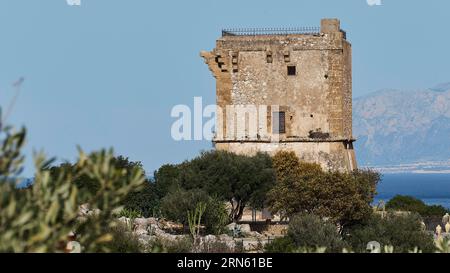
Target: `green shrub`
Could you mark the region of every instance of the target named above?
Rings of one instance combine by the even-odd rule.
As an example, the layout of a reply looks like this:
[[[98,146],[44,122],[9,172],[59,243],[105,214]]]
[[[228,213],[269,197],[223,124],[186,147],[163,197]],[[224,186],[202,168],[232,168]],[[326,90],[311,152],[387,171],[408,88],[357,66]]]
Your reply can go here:
[[[132,233],[130,228],[126,224],[121,223],[116,226],[110,229],[111,234],[113,239],[106,244],[109,250],[108,252],[115,253],[139,253],[143,252],[143,247],[139,241],[137,234]],[[99,252],[101,251],[96,251]]]
[[[447,213],[449,213],[449,210],[444,207],[440,205],[427,205],[427,207],[426,211],[422,214],[421,215],[425,217],[433,216],[437,216],[441,217],[445,215]]]
[[[204,191],[200,190],[192,190],[188,191],[179,189],[166,195],[161,201],[161,214],[166,218],[173,221],[186,225],[188,224],[187,211],[194,211],[198,203],[208,203],[209,197]]]
[[[310,214],[303,213],[297,215],[292,218],[289,224],[287,236],[275,239],[265,247],[265,251],[269,253],[281,253],[304,252],[314,252],[321,248],[325,248],[325,251],[331,253],[341,253],[343,249],[347,248],[347,244],[343,241],[338,233],[337,228],[334,224],[324,221],[320,217]]]
[[[450,211],[442,206],[436,205],[427,206],[422,200],[409,196],[398,195],[393,198],[386,203],[386,208],[390,210],[405,211],[414,212],[419,214],[424,217],[437,216],[441,217]]]
[[[121,210],[119,214],[118,215],[119,219],[121,217],[130,218],[128,219],[133,219],[140,218],[141,217],[141,213],[139,211],[125,208],[126,209]]]
[[[206,210],[202,217],[202,224],[206,228],[205,232],[213,234],[219,234],[223,232],[225,227],[229,222],[228,213],[224,204],[219,198],[210,197],[204,190],[189,190],[189,191],[178,189],[177,191],[170,193],[161,200],[161,214],[168,219],[174,221],[178,222],[184,225],[188,224],[187,211],[195,211],[197,204],[202,203],[206,204]]]
[[[383,218],[378,215],[373,215],[370,219],[363,223],[349,228],[346,232],[345,239],[355,252],[365,252],[368,241],[378,241],[383,246],[393,246],[395,252],[401,253],[405,253],[413,250],[417,247],[421,252],[434,252],[435,250],[433,236],[423,230],[421,217],[417,214],[401,214],[389,213]]]
[[[290,237],[286,236],[287,237],[282,237],[274,239],[274,240],[265,246],[265,252],[270,253],[290,253],[295,252],[296,248],[296,247],[293,241]]]
[[[329,222],[324,221],[320,217],[310,214],[303,213],[297,215],[292,218],[289,224],[287,236],[291,239],[297,249],[314,249],[320,247],[325,247],[327,252],[341,252],[347,246],[338,233],[337,226]]]
[[[225,228],[228,223],[229,225],[229,221],[228,212],[225,203],[217,197],[211,197],[208,202],[205,213],[203,216],[203,223],[206,228],[205,232],[208,234],[221,235],[227,232]]]
[[[159,217],[159,208],[160,200],[158,195],[156,191],[156,187],[154,183],[149,181],[146,181],[143,186],[143,189],[139,191],[130,193],[126,198],[123,203],[126,209],[137,211],[144,217],[148,218],[149,217]]]

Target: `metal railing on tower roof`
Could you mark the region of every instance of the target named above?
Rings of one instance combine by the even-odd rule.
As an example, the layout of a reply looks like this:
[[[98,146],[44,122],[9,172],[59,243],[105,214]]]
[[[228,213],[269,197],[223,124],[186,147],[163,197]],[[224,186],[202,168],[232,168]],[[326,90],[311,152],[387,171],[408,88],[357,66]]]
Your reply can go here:
[[[320,34],[320,27],[298,27],[296,28],[246,28],[226,29],[222,30],[222,36],[250,36],[271,35],[279,35],[302,34]]]

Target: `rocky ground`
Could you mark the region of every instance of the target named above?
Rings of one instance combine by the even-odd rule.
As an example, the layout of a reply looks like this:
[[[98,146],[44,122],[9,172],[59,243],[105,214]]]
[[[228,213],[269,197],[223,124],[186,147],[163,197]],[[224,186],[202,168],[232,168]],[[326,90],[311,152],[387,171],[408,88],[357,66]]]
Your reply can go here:
[[[227,226],[227,234],[217,235],[206,235],[198,237],[199,245],[199,249],[206,250],[210,245],[220,244],[226,247],[229,252],[258,252],[262,251],[265,245],[279,235],[265,231],[263,234],[253,231],[252,232],[249,224],[237,224],[233,223]],[[138,237],[140,242],[145,244],[158,239],[168,242],[175,243],[184,240],[191,235],[185,234],[179,234],[183,227],[182,225],[161,219],[153,218],[137,218],[133,219],[122,217],[118,220],[128,226],[131,231]],[[240,230],[240,236],[235,238],[229,234],[233,234],[234,230]]]

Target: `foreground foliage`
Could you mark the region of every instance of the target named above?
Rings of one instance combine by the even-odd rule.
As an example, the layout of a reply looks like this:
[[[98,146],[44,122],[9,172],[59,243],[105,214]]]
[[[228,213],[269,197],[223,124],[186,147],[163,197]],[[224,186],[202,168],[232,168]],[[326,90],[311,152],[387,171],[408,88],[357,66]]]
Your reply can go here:
[[[116,224],[112,219],[114,213],[120,212],[122,202],[129,193],[140,188],[145,179],[143,174],[137,167],[129,171],[116,167],[112,151],[102,151],[88,155],[80,151],[75,170],[67,171],[62,169],[56,174],[51,171],[49,167],[52,161],[46,159],[42,152],[35,156],[36,171],[33,185],[26,189],[17,189],[16,185],[23,161],[21,153],[25,137],[25,129],[15,132],[9,127],[0,129],[1,136],[0,143],[0,252],[63,252],[66,246],[68,234],[72,232],[83,235],[76,239],[83,245],[83,252],[106,252],[111,251],[108,244],[114,239],[111,231]],[[98,209],[96,213],[81,220],[78,215],[79,207],[83,203],[93,209]],[[84,184],[80,177],[84,177],[96,187],[91,187]]]

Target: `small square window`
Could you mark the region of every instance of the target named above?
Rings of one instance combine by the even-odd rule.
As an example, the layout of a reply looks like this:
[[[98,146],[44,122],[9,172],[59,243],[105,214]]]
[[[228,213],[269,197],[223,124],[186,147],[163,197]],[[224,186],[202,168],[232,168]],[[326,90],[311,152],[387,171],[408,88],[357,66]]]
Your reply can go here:
[[[285,118],[285,112],[273,112],[272,125],[272,130],[274,134],[282,134],[286,133]]]
[[[267,63],[273,63],[273,59],[272,52],[268,51],[267,53],[266,51],[266,59]]]
[[[288,76],[295,76],[296,74],[296,66],[288,66],[287,69]]]

